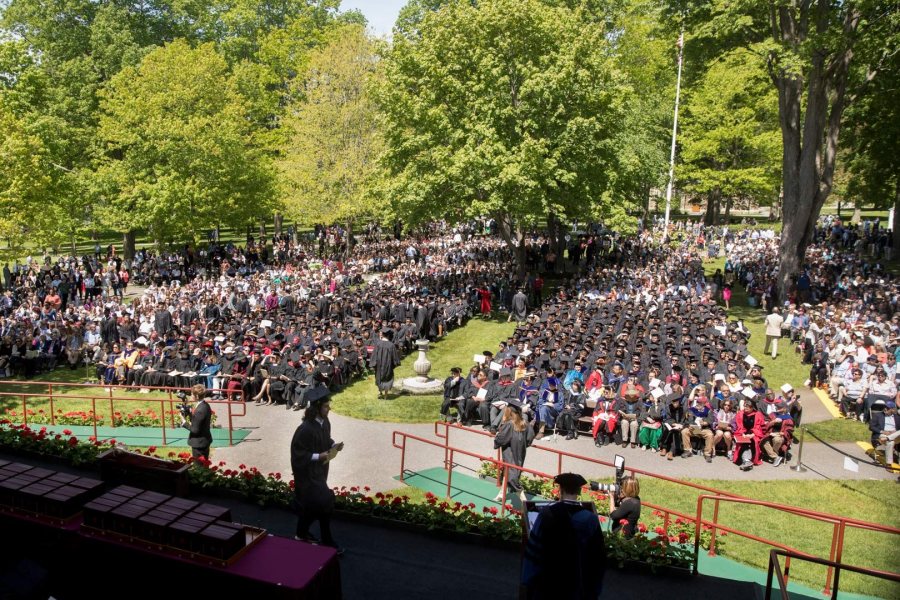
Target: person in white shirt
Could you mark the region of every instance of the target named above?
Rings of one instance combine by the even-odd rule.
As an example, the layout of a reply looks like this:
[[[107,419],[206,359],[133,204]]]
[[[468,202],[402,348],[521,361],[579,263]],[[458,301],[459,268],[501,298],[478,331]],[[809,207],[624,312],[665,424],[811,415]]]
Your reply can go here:
[[[774,360],[777,355],[777,350],[778,340],[781,336],[781,328],[784,321],[783,317],[779,313],[779,309],[773,306],[772,313],[767,316],[765,320],[766,332],[765,330],[766,338],[764,353],[768,353],[771,346],[771,356]]]
[[[896,403],[893,401],[888,401],[885,405],[883,412],[877,412],[873,413],[869,426],[872,433],[872,444],[874,448],[883,443],[885,447],[885,460],[886,464],[891,465],[894,461],[894,449],[897,438],[900,437],[900,420],[896,414]]]

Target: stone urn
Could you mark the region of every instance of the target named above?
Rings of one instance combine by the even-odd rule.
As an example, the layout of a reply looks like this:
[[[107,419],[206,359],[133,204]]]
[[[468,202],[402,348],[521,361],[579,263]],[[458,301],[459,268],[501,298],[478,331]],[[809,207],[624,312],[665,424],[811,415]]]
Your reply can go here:
[[[432,364],[427,358],[426,354],[429,348],[430,341],[426,339],[420,339],[415,342],[419,353],[417,359],[413,365],[413,369],[418,376],[420,381],[424,382],[429,380],[428,375],[430,371]]]

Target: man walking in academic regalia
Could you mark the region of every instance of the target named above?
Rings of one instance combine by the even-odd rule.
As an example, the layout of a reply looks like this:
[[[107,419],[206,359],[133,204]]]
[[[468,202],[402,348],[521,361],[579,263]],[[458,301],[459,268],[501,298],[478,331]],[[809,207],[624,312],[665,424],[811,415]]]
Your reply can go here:
[[[513,296],[510,315],[508,321],[515,319],[517,323],[521,323],[526,320],[528,311],[528,300],[522,288],[519,288],[516,294]]]
[[[320,525],[321,543],[335,548],[340,556],[344,551],[337,544],[332,536],[330,525],[330,518],[333,511],[335,495],[327,483],[329,464],[344,447],[343,442],[335,443],[331,436],[331,428],[328,416],[330,409],[330,400],[326,388],[316,388],[320,392],[310,399],[310,404],[306,410],[301,424],[296,430],[292,439],[290,450],[291,465],[295,484],[295,499],[298,512],[298,520],[295,539],[316,543],[320,542],[309,533],[309,526],[318,519]]]
[[[387,398],[387,395],[393,386],[394,374],[394,370],[400,363],[399,353],[393,342],[394,330],[386,329],[381,332],[381,338],[376,342],[371,359],[371,364],[375,370],[375,376],[376,382],[379,392],[379,398]]]

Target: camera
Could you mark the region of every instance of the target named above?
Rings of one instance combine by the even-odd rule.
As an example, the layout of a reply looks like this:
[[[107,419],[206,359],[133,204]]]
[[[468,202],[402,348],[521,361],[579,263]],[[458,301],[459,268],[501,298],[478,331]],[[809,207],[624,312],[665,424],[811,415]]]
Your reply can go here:
[[[175,405],[175,407],[183,417],[188,418],[192,415],[192,409],[189,403],[189,399],[187,395],[184,391],[179,391],[175,394],[181,402],[181,403]]]
[[[625,461],[624,457],[620,455],[616,455],[614,460],[615,470],[615,483],[608,483],[590,482],[590,489],[594,491],[607,493],[613,497],[615,505],[618,506],[620,500],[619,496],[625,477]]]

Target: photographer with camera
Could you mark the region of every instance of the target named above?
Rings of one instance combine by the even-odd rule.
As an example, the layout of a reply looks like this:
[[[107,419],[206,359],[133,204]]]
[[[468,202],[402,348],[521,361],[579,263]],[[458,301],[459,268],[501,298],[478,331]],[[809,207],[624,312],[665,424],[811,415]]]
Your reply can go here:
[[[181,413],[181,426],[189,431],[188,444],[192,450],[192,456],[196,458],[200,457],[209,458],[209,452],[212,441],[211,428],[211,421],[212,411],[206,400],[208,392],[202,384],[192,385],[190,402],[196,402],[196,406],[192,409],[185,394],[179,392],[179,396],[184,402],[178,406]]]
[[[632,475],[616,480],[621,482],[616,487],[609,495],[610,509],[609,517],[613,534],[621,530],[624,537],[631,538],[635,535],[641,511],[641,501],[639,496],[640,488],[638,480]],[[627,521],[624,525],[621,521]]]

